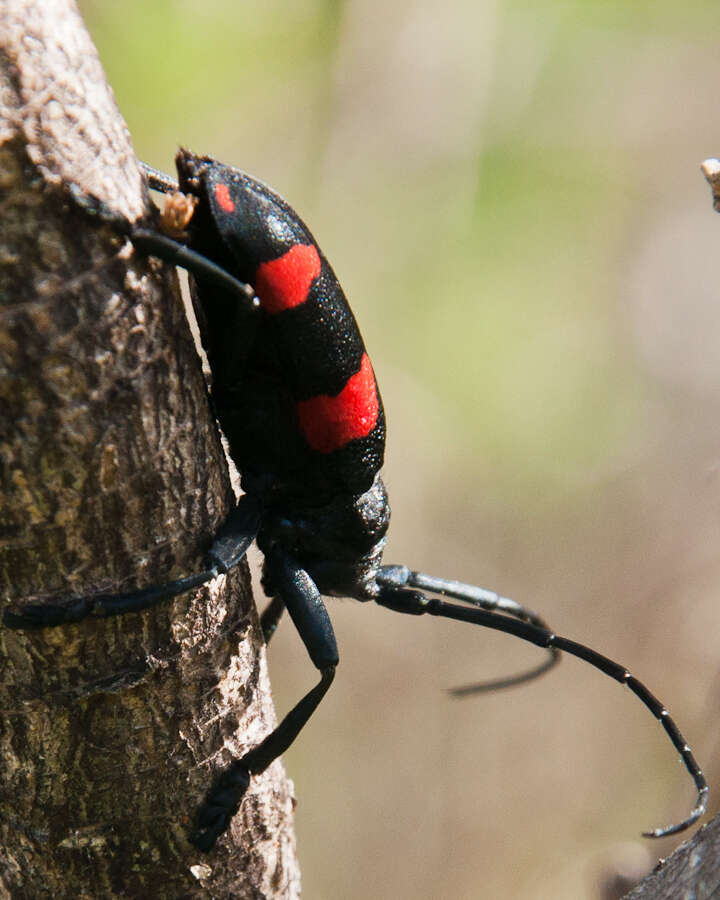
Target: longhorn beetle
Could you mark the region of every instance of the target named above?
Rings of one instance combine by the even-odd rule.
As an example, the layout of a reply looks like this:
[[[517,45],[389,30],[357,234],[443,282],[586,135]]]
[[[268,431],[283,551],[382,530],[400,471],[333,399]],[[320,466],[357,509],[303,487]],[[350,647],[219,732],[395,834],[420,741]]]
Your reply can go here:
[[[179,182],[145,165],[151,187],[170,196],[163,222],[168,233],[122,221],[93,197],[76,197],[89,211],[115,223],[139,251],[184,268],[194,277],[196,310],[211,369],[213,407],[240,472],[244,494],[211,545],[206,570],[176,581],[126,594],[75,598],[53,606],[25,606],[3,615],[9,628],[41,628],[144,609],[205,583],[239,563],[254,539],[264,555],[263,586],[271,601],[261,620],[266,639],[270,637],[286,607],[321,677],[268,736],[222,772],[199,808],[191,841],[207,853],[228,827],[254,775],[262,772],[292,744],[330,687],[338,662],[337,644],[322,596],[346,596],[410,615],[431,614],[496,629],[549,650],[548,660],[531,672],[495,683],[496,687],[527,680],[554,665],[562,651],[580,658],[630,689],[661,723],[696,785],[696,805],[683,822],[644,833],[651,838],[683,831],[705,812],[709,787],[688,745],[662,703],[624,667],[580,643],[555,635],[539,616],[517,603],[476,587],[414,572],[403,566],[381,564],[390,514],[386,491],[379,473],[384,458],[385,417],[373,370],[351,310],[333,271],[304,223],[287,203],[261,182],[217,161],[181,150],[176,158]],[[186,243],[177,238],[186,225]]]

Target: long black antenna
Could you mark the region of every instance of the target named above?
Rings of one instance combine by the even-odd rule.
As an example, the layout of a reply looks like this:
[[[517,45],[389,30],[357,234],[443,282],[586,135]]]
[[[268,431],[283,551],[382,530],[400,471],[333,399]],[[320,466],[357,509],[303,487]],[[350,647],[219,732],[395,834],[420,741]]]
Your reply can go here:
[[[378,582],[417,588],[444,596],[448,596],[482,609],[498,612],[529,623],[551,632],[550,626],[537,613],[513,600],[483,588],[454,580],[443,579],[411,570],[405,566],[382,566],[378,578]],[[563,656],[556,648],[550,648],[547,660],[525,672],[507,677],[453,688],[448,691],[452,696],[462,697],[480,693],[487,693],[518,686],[540,677],[558,664]]]
[[[478,589],[413,572],[403,566],[383,566],[378,576],[381,591],[376,603],[398,612],[416,615],[427,614],[458,620],[507,633],[545,649],[564,652],[581,659],[630,689],[643,703],[660,723],[680,756],[697,789],[696,803],[689,816],[679,823],[643,832],[644,837],[657,838],[681,832],[696,822],[706,811],[709,787],[690,747],[664,705],[649,689],[623,666],[587,646],[555,634],[548,628],[531,621],[523,621],[514,610],[508,615],[478,607],[473,595]],[[472,604],[472,609],[421,594],[418,590],[407,589],[416,586],[437,593],[443,593]]]

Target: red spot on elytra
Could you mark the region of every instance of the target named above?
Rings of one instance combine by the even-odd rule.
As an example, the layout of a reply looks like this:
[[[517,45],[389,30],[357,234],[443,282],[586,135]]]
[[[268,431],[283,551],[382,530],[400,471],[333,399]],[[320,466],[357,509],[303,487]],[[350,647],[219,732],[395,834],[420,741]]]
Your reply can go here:
[[[376,425],[379,412],[379,402],[374,374],[368,355],[364,352],[359,372],[349,378],[344,388],[335,396],[319,395],[298,403],[297,411],[300,428],[311,448],[319,453],[329,453],[344,446],[351,440],[366,437]]]
[[[312,283],[321,272],[321,261],[315,245],[297,244],[279,258],[261,264],[256,271],[254,286],[262,307],[270,313],[277,313],[300,305],[306,301]]]
[[[219,205],[225,212],[230,213],[234,212],[235,208],[235,205],[231,198],[229,189],[227,185],[222,183],[220,183],[215,186],[215,193],[216,199]]]

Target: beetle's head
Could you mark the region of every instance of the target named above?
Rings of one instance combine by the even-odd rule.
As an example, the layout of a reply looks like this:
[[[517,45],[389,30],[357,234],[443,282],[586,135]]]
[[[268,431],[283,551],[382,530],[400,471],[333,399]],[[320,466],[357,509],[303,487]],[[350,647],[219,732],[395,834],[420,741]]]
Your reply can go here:
[[[273,545],[279,547],[307,571],[323,594],[350,597],[361,600],[373,599],[377,591],[375,580],[381,560],[390,518],[390,511],[386,489],[378,474],[370,489],[362,494],[353,496],[342,495],[325,505],[280,512],[268,511],[257,541],[261,551]],[[265,572],[266,588],[272,594],[271,573]]]

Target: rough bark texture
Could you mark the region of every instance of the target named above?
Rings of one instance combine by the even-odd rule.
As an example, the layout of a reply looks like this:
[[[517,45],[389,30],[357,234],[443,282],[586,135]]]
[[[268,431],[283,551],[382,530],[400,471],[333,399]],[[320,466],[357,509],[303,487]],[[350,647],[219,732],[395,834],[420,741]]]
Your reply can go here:
[[[716,816],[712,821],[697,832],[691,840],[681,846],[666,860],[661,861],[656,871],[643,880],[636,888],[626,895],[626,900],[679,900],[679,898],[692,898],[692,900],[717,900],[720,896],[720,816]]]
[[[134,254],[130,246],[74,206],[69,190],[73,185],[134,220],[148,208],[134,154],[96,54],[71,0],[5,0],[0,7],[0,406],[0,606],[123,589],[169,579],[194,570],[234,499],[201,371],[172,275]],[[292,793],[279,762],[254,782],[229,833],[207,857],[187,843],[188,826],[216,771],[272,728],[274,721],[261,642],[245,570],[150,612],[33,633],[0,630],[0,898],[286,898],[299,894],[292,825]]]

